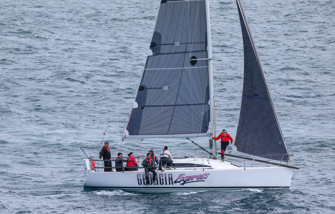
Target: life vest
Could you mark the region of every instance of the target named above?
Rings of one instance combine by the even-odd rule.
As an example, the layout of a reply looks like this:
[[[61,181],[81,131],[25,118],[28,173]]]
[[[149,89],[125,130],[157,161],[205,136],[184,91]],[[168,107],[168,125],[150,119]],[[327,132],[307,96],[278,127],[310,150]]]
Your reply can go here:
[[[106,146],[104,146],[107,150],[110,154],[110,148]]]
[[[218,140],[221,138],[221,142],[229,142],[229,140],[230,140],[232,144],[233,140],[231,136],[227,133],[223,133],[223,132],[217,137],[213,137],[213,139]]]
[[[95,164],[94,158],[91,158],[90,163],[91,161],[92,169],[93,170],[95,170],[96,165]]]
[[[146,159],[148,163],[147,164],[147,165],[151,165],[152,158],[150,156],[150,158],[149,162],[147,157]]]

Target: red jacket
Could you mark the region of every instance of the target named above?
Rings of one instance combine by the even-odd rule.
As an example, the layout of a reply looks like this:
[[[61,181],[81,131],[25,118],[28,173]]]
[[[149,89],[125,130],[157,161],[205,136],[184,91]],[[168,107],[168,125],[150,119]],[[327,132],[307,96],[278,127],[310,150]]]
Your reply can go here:
[[[213,137],[214,140],[219,140],[221,137],[221,142],[227,142],[228,140],[228,143],[230,139],[231,143],[233,143],[233,138],[227,133],[221,132],[223,133],[219,133],[221,134],[216,137]]]
[[[131,157],[133,156],[127,158],[127,162],[126,166],[129,167],[133,167],[137,166],[137,163],[135,157]]]

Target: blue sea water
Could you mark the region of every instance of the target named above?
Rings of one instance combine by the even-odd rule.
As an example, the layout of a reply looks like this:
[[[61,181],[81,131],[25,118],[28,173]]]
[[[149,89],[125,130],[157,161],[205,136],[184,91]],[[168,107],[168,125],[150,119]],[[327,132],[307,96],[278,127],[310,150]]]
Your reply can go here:
[[[242,0],[244,8],[259,54],[288,149],[293,153],[294,164],[301,167],[294,175],[291,189],[204,191],[157,195],[129,193],[121,191],[84,191],[83,184],[86,177],[83,162],[84,155],[78,147],[83,147],[89,155],[97,157],[104,131],[113,151],[116,151],[121,141],[120,136],[126,124],[141,76],[147,55],[151,54],[149,47],[159,6],[159,0],[134,0],[130,1],[84,0],[71,1],[57,0],[1,0],[0,5],[0,208],[0,213],[143,213],[147,212],[158,213],[335,213],[335,179],[335,133],[335,76],[334,72],[335,44],[335,0],[284,0],[280,1]],[[231,135],[235,136],[238,121],[243,79],[243,50],[240,26],[235,0],[210,0],[217,128],[226,128]],[[124,153],[131,151],[142,154],[149,149],[160,150],[167,140],[144,141],[142,147],[138,140],[125,142],[121,148]],[[204,156],[203,152],[185,140],[177,140],[169,144],[174,157],[194,154]],[[206,147],[208,142],[199,142]]]

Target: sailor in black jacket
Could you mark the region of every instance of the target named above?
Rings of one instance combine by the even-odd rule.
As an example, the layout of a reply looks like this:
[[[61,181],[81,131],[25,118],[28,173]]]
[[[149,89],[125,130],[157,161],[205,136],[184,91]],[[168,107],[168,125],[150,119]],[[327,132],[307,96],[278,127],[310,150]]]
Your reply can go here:
[[[100,158],[99,161],[101,161],[102,156],[103,158],[103,160],[107,160],[108,161],[104,161],[104,171],[113,171],[111,167],[112,167],[111,162],[111,153],[109,147],[109,143],[107,142],[105,142],[105,145],[101,150],[99,157]],[[107,167],[109,168],[106,168]]]
[[[148,153],[147,156],[147,158],[143,160],[142,164],[145,169],[146,185],[149,185],[150,181],[149,183],[149,172],[151,171],[153,174],[153,184],[156,185],[156,178],[157,174],[155,168],[156,170],[156,163],[152,158],[150,153]]]
[[[123,159],[123,155],[122,153],[118,153],[118,157],[115,159],[115,163],[116,171],[124,171],[124,167],[123,162],[127,162],[127,160],[125,159]]]

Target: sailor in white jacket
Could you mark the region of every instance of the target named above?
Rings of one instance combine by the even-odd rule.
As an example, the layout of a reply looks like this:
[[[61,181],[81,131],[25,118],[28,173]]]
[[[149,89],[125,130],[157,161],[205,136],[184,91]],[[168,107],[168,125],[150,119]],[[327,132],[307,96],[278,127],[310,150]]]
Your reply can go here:
[[[168,151],[168,147],[166,146],[165,146],[161,154],[160,155],[159,169],[164,171],[165,170],[164,166],[167,165],[168,168],[171,169],[173,168],[171,168],[173,164],[172,157],[171,153]]]

